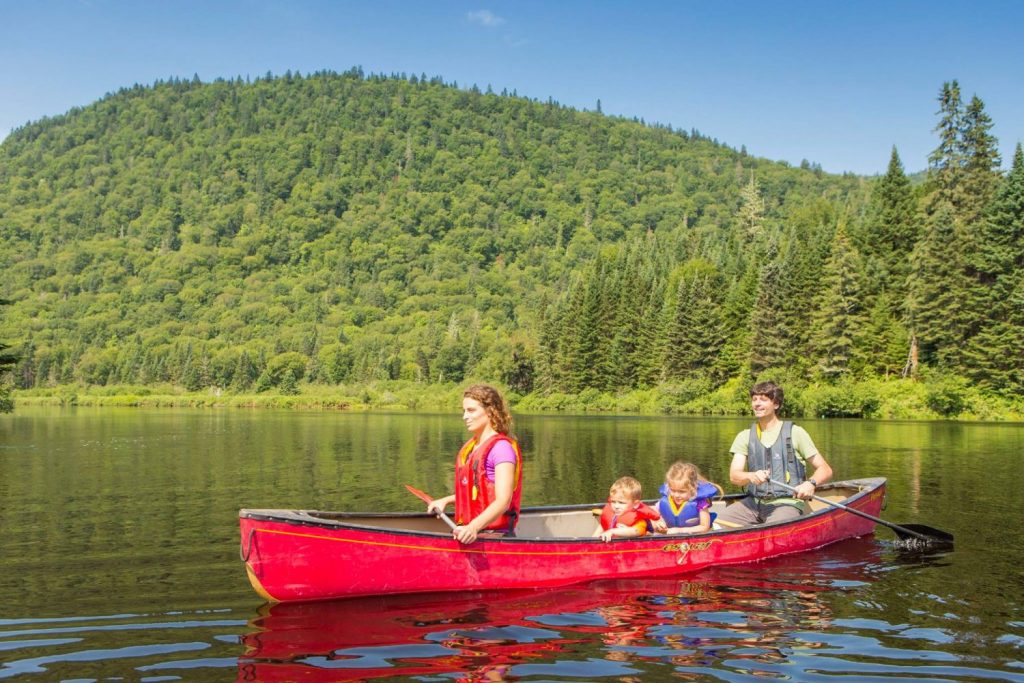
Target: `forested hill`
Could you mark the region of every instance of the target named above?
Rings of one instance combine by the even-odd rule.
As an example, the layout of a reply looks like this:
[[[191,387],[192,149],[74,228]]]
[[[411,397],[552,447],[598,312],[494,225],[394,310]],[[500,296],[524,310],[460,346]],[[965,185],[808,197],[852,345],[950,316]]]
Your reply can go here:
[[[355,71],[212,82],[174,81],[128,88],[83,108],[17,129],[0,147],[0,296],[14,302],[0,313],[0,337],[22,353],[14,382],[22,388],[62,384],[174,383],[190,389],[294,391],[301,382],[329,384],[391,378],[427,382],[488,378],[522,392],[613,391],[675,382],[696,393],[776,367],[831,379],[849,372],[894,373],[906,363],[909,334],[901,311],[905,286],[885,279],[916,243],[916,232],[881,244],[869,230],[874,215],[867,181],[754,158],[702,136],[514,96],[461,89],[436,79],[365,76]],[[847,295],[840,270],[859,277],[864,334],[856,334],[855,352],[836,352],[819,341],[847,334],[827,327]]]

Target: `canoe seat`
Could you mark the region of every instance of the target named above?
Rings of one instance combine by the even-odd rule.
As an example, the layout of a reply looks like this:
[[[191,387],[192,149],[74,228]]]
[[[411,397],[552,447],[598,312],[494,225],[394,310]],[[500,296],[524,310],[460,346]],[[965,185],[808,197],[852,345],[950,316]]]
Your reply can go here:
[[[591,509],[583,509],[568,512],[564,511],[545,513],[532,513],[521,516],[515,533],[518,538],[554,538],[577,537],[590,537],[594,529],[595,523],[595,517]],[[596,514],[600,515],[600,508]]]

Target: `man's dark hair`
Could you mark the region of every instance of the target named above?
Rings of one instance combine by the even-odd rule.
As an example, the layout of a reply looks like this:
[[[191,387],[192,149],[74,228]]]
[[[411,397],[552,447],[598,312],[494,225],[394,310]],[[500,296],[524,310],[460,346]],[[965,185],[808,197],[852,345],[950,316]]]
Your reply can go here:
[[[782,408],[784,397],[783,389],[774,382],[770,381],[766,381],[755,384],[750,391],[750,396],[761,395],[769,397],[777,407],[777,410]]]

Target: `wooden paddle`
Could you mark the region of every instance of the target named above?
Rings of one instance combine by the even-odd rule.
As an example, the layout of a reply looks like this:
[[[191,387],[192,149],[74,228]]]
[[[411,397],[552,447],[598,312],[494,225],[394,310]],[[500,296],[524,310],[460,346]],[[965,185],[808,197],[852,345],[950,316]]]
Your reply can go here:
[[[954,539],[953,534],[924,525],[916,524],[906,524],[900,525],[886,521],[845,505],[813,494],[814,500],[824,503],[870,520],[893,530],[901,540],[914,539],[932,544],[953,545]],[[775,480],[768,480],[773,484],[795,492],[796,488]]]
[[[431,496],[425,492],[405,483],[406,489],[429,505],[434,500]],[[444,511],[439,511],[435,514],[441,519],[453,530],[458,527]]]

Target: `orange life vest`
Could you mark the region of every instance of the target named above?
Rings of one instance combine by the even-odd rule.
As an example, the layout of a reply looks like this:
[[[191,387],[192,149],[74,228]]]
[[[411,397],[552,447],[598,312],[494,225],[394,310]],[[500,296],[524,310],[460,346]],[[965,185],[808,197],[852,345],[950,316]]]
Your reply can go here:
[[[516,456],[513,493],[508,510],[485,528],[489,530],[512,532],[518,520],[521,499],[522,483],[522,460],[518,442],[503,434],[495,434],[478,446],[474,437],[465,443],[456,456],[455,473],[455,520],[457,524],[464,525],[479,515],[495,498],[495,484],[487,478],[485,462],[490,450],[501,440],[509,442]]]
[[[643,503],[638,501],[633,507],[616,516],[611,506],[610,502],[606,503],[602,511],[600,522],[603,530],[609,530],[619,525],[628,526],[633,526],[642,520],[646,522],[647,531],[651,530],[650,522],[661,518],[660,512]]]

